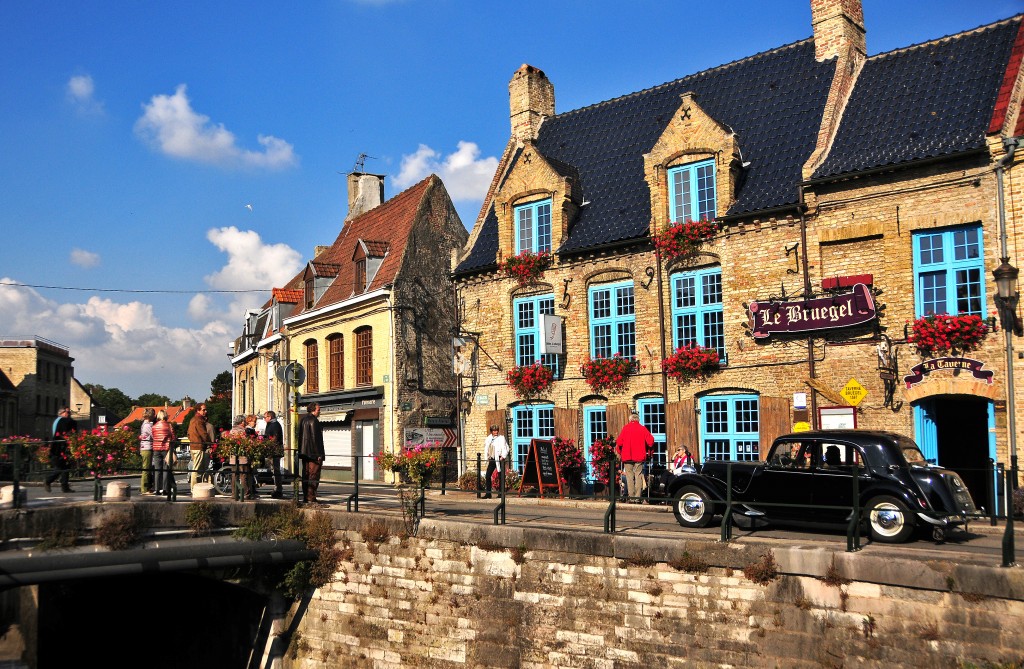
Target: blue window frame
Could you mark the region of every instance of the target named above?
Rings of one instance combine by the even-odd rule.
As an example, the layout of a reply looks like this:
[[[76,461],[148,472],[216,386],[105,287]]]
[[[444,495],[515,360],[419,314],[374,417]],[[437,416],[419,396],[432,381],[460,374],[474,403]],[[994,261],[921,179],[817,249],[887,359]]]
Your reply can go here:
[[[726,363],[722,291],[721,268],[715,267],[696,271],[673,274],[671,279],[672,295],[673,347],[698,345],[717,350],[722,365]]]
[[[554,372],[556,379],[560,376],[558,356],[552,353],[540,354],[541,330],[542,325],[540,315],[554,315],[554,299],[552,295],[540,295],[515,299],[513,303],[514,331],[515,340],[516,362],[518,366],[530,365],[539,360]]]
[[[634,289],[632,281],[592,286],[589,290],[589,308],[591,357],[596,358],[608,358],[617,353],[626,358],[635,359],[636,340],[635,326]]]
[[[700,398],[702,441],[705,460],[759,460],[759,403],[757,395],[717,395]]]
[[[652,465],[666,466],[667,460],[666,431],[665,405],[663,400],[659,398],[641,399],[637,402],[637,410],[640,416],[640,422],[651,432],[654,439],[654,449],[652,459]]]
[[[915,281],[915,310],[917,318],[937,314],[968,314],[986,317],[984,264],[981,227],[976,225],[959,227],[941,231],[932,231],[913,234],[913,245]]]
[[[677,223],[704,218],[711,219],[716,218],[716,201],[715,168],[713,160],[707,160],[668,169],[668,175],[671,222]]]
[[[554,404],[534,404],[514,407],[512,411],[513,417],[513,438],[512,449],[513,465],[521,473],[526,460],[531,440],[536,439],[553,439],[555,435],[554,416]]]
[[[515,247],[517,255],[525,251],[534,253],[551,252],[551,200],[548,199],[514,207],[515,227]]]
[[[587,477],[591,479],[596,478],[592,465],[592,459],[590,448],[595,441],[608,437],[607,412],[605,405],[584,407],[584,452],[587,468]]]

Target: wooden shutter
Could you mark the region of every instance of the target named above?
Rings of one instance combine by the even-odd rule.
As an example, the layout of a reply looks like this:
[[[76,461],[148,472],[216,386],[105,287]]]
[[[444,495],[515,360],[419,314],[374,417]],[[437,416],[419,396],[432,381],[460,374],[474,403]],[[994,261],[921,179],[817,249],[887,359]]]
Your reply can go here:
[[[555,435],[564,440],[572,440],[578,444],[580,440],[579,437],[579,422],[580,410],[576,409],[559,408],[555,407],[554,412]]]
[[[504,409],[499,409],[495,410],[488,410],[486,413],[486,429],[488,436],[490,433],[490,425],[498,425],[500,432],[509,442],[511,444],[508,433],[508,427],[506,417],[506,413]]]
[[[769,449],[775,438],[792,431],[792,424],[789,398],[782,398],[761,396],[759,402],[760,426],[760,458],[766,457]]]
[[[702,461],[697,422],[697,417],[692,401],[669,403],[666,408],[667,454],[670,459],[677,446],[685,446],[689,449],[696,462]]]
[[[631,411],[629,404],[617,404],[615,405],[608,405],[606,409],[607,424],[608,436],[615,440],[623,428],[629,421]]]

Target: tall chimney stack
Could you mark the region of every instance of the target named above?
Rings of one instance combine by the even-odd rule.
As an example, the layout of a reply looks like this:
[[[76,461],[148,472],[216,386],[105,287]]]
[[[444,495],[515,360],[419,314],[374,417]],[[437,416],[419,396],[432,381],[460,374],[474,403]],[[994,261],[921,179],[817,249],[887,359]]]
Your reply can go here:
[[[348,192],[348,212],[346,220],[354,218],[368,211],[381,204],[384,200],[384,175],[377,175],[358,172],[349,173],[347,180]]]
[[[852,55],[851,50],[861,57],[866,56],[866,42],[862,3],[861,0],[811,0],[812,23],[817,61],[821,61],[837,56]]]
[[[544,118],[555,115],[555,103],[553,86],[542,70],[524,63],[514,74],[509,83],[511,134],[516,141],[536,140]]]

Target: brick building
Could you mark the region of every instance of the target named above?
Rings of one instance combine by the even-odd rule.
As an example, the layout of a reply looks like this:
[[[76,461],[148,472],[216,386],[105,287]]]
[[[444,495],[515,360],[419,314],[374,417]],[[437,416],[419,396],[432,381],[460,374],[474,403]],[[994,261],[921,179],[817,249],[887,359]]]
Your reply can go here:
[[[301,408],[314,401],[320,403],[326,450],[325,475],[352,468],[352,455],[360,455],[364,478],[380,477],[372,457],[385,449],[393,451],[405,444],[405,428],[455,428],[457,405],[451,349],[455,320],[454,294],[449,276],[455,254],[465,245],[467,233],[440,179],[433,175],[384,202],[383,176],[353,172],[348,179],[349,214],[337,239],[331,245],[319,247],[301,272],[283,288],[274,288],[270,301],[248,314],[243,335],[233,344],[234,400],[236,413],[258,413],[271,408],[283,418],[289,445],[294,418],[287,415],[286,385],[278,376],[278,369],[292,360],[301,364],[307,376],[299,388]]]
[[[52,426],[60,409],[69,404],[74,373],[73,360],[67,348],[57,343],[35,336],[0,338],[0,368],[13,388],[16,399],[16,411],[13,416],[9,413],[3,419],[4,427],[0,429],[10,434],[26,435],[48,440],[52,435]],[[4,407],[10,413],[12,403],[8,390]]]
[[[509,82],[511,136],[455,273],[462,333],[472,348],[464,375],[467,451],[479,451],[489,423],[506,426],[520,466],[531,438],[570,437],[587,444],[618,431],[633,408],[657,438],[655,461],[663,464],[670,446],[693,444],[700,458],[758,459],[776,434],[813,427],[844,425],[889,429],[916,437],[928,458],[961,471],[980,500],[986,498],[988,461],[1011,462],[1009,406],[1022,404],[1006,365],[1013,342],[999,324],[994,271],[1005,257],[1018,267],[1023,177],[1012,155],[1017,135],[1024,134],[1021,15],[952,36],[869,57],[860,0],[814,0],[811,38],[574,111],[555,113],[554,86],[540,69],[524,64]],[[940,313],[976,315],[997,329],[972,353],[921,354],[907,336],[914,319]],[[716,219],[717,232],[693,251],[671,259],[655,248],[651,238],[686,220]],[[678,382],[664,374],[662,362],[681,346],[712,349],[721,365],[705,377]],[[594,390],[582,376],[585,362],[618,354],[636,361],[624,391]],[[541,397],[522,400],[505,382],[508,370],[540,360],[555,372],[555,382]],[[552,254],[543,276],[522,286],[503,271],[506,260],[523,252]],[[555,351],[541,354],[546,332]]]

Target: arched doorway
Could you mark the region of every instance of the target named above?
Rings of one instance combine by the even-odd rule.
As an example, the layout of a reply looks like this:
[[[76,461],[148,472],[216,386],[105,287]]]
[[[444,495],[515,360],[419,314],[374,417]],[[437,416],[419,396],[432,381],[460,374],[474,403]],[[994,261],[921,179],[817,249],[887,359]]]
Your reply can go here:
[[[916,439],[926,459],[933,463],[957,472],[967,486],[977,506],[991,507],[990,457],[994,459],[994,418],[993,403],[986,398],[970,395],[936,395],[919,400],[915,405]]]

